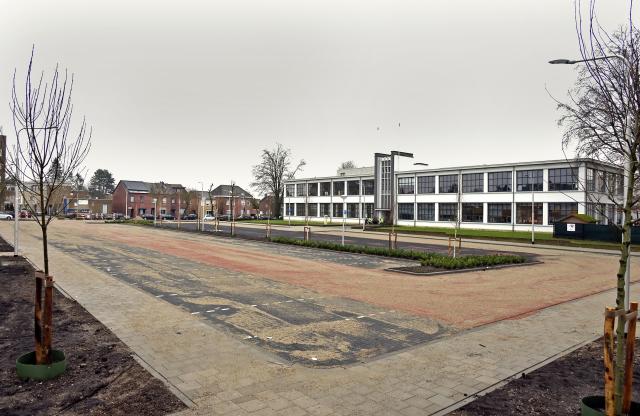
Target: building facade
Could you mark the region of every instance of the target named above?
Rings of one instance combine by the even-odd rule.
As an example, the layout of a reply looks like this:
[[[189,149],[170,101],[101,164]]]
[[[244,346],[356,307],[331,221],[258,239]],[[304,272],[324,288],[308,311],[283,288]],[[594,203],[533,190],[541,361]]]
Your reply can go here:
[[[204,191],[204,209],[206,213],[215,217],[226,216],[237,218],[243,218],[257,215],[257,211],[256,207],[258,203],[248,191],[237,185],[219,185],[210,193]]]
[[[192,202],[193,197],[184,198],[183,196],[185,189],[182,185],[176,184],[169,184],[162,182],[154,183],[139,181],[120,180],[112,194],[112,209],[114,214],[118,214],[133,218],[147,214],[155,215],[168,214],[175,216],[182,215],[190,206],[194,207],[194,214],[198,206],[197,200]]]
[[[374,218],[399,225],[418,226],[475,228],[507,230],[530,230],[532,222],[538,230],[552,231],[553,223],[573,213],[588,214],[601,223],[621,222],[622,216],[612,201],[621,201],[623,192],[623,171],[618,167],[588,159],[575,159],[404,171],[393,171],[393,164],[376,163],[375,167],[340,171],[337,176],[291,180],[285,183],[284,217],[298,220],[327,218],[332,221],[359,223],[368,218]]]

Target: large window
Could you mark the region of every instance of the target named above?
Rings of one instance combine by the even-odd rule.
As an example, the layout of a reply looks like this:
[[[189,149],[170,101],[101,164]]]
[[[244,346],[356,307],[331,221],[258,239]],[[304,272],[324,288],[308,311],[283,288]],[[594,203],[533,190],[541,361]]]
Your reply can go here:
[[[488,223],[511,223],[512,203],[488,203]]]
[[[320,196],[330,196],[331,189],[331,183],[329,182],[321,182],[320,185]]]
[[[616,191],[617,195],[623,195],[624,193],[624,177],[625,176],[617,174],[619,175],[616,175]]]
[[[295,196],[295,185],[293,184],[287,184],[286,187],[286,196],[289,197]]]
[[[417,219],[424,221],[435,221],[435,203],[417,203]]]
[[[458,193],[458,174],[452,175],[439,175],[439,193]]]
[[[300,183],[296,185],[297,194],[296,195],[300,197],[301,196],[305,196],[306,192],[306,184],[302,183]]]
[[[419,176],[417,179],[418,194],[422,194],[435,193],[435,176]]]
[[[413,220],[414,218],[414,204],[412,203],[399,203],[398,206],[398,219],[401,220]]]
[[[315,203],[310,203],[312,204],[308,204],[307,211],[308,209],[308,216],[313,217],[317,217],[318,215],[318,205]]]
[[[358,218],[358,208],[359,204],[357,203],[347,203],[347,217],[350,218]]]
[[[347,181],[347,191],[348,195],[359,195],[360,193],[360,185],[358,180]]]
[[[608,191],[607,177],[607,173],[602,171],[597,171],[597,176],[598,188],[599,192],[603,193],[607,193]]]
[[[398,194],[413,194],[414,192],[414,178],[412,177],[400,177],[402,178],[398,178]]]
[[[512,171],[504,171],[502,172],[492,172],[488,173],[488,192],[511,192],[512,188]]]
[[[590,192],[594,192],[596,189],[596,174],[595,170],[591,168],[587,168],[586,171],[586,191]]]
[[[483,203],[462,203],[462,222],[483,222]]]
[[[294,214],[294,206],[295,204],[290,203],[286,203],[285,206],[285,215],[288,216],[293,216]],[[229,211],[228,209],[227,212]],[[228,204],[227,205],[228,207]]]
[[[320,216],[323,217],[327,216],[331,216],[331,210],[330,203],[320,203]]]
[[[334,203],[333,206],[333,217],[343,217],[343,203]]]
[[[306,216],[305,204],[303,203],[297,203],[296,206],[296,211],[295,215],[298,216]]]
[[[363,203],[363,208],[364,218],[373,218],[373,203]]]
[[[365,195],[374,195],[374,180],[363,180],[362,183],[362,194]]]
[[[462,174],[462,180],[463,192],[466,193],[480,192],[484,192],[484,173],[473,173],[471,174]]]
[[[439,211],[438,220],[441,221],[455,221],[457,217],[457,203],[439,203],[438,207]]]
[[[516,224],[531,224],[531,209],[532,207],[530,203],[516,203]],[[543,214],[543,203],[534,203],[534,216],[535,224],[542,224]]]
[[[543,170],[525,170],[516,172],[517,184],[517,191],[527,192],[536,191],[543,191]]]
[[[339,181],[337,182],[333,182],[333,195],[336,196],[344,195],[345,193],[345,182],[343,181]]]
[[[308,186],[308,192],[309,196],[318,196],[318,183],[314,183],[309,183]]]
[[[548,172],[549,177],[548,181],[549,185],[549,191],[574,190],[578,189],[577,179],[578,181],[578,174],[577,169],[569,168],[560,168],[558,169],[549,169]]]
[[[578,203],[548,203],[548,223],[552,224],[572,214],[578,214]]]

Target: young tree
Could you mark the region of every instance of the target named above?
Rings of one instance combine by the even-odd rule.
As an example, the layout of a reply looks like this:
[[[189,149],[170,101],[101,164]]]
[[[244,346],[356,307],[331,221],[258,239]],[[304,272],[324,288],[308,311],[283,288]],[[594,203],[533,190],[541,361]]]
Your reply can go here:
[[[279,142],[274,149],[263,149],[261,153],[261,159],[259,164],[255,165],[252,170],[254,181],[250,185],[261,194],[271,194],[274,196],[273,201],[272,213],[279,216],[284,198],[284,180],[293,178],[306,164],[304,160],[300,160],[292,170],[291,149],[285,149]]]
[[[353,169],[357,167],[354,161],[350,160],[341,163],[338,168],[338,170],[351,169]]]
[[[94,173],[90,180],[89,186],[89,190],[92,197],[98,197],[102,198],[109,194],[113,192],[115,188],[115,181],[111,172],[106,169],[97,169]]]
[[[17,142],[13,150],[9,153],[8,174],[23,197],[24,203],[41,228],[44,269],[44,274],[49,279],[49,264],[47,230],[50,223],[57,213],[63,208],[56,196],[64,185],[68,183],[79,169],[90,149],[91,135],[83,118],[76,133],[71,135],[73,75],[69,78],[66,71],[61,76],[57,65],[48,83],[43,84],[43,73],[38,80],[32,80],[33,50],[28,66],[24,83],[24,91],[20,93],[15,71],[10,103]],[[43,334],[39,334],[36,324],[36,364],[51,362],[51,338],[52,282],[48,281],[45,297]],[[32,203],[26,195],[35,196],[36,204]]]
[[[578,61],[556,60],[550,63],[579,63],[578,76],[575,86],[569,93],[568,102],[557,105],[562,113],[559,124],[564,127],[563,144],[565,148],[575,146],[577,156],[587,157],[622,167],[625,173],[625,198],[609,198],[624,215],[624,220],[621,226],[623,239],[620,249],[619,265],[616,276],[617,282],[616,309],[621,314],[627,307],[625,303],[626,293],[625,276],[629,262],[632,220],[632,209],[639,201],[638,187],[638,153],[640,149],[640,33],[634,21],[631,2],[626,24],[614,32],[608,31],[597,22],[595,0],[584,2],[578,0],[575,5],[576,29],[581,57]],[[625,319],[618,319],[616,330],[617,343],[614,376],[615,415],[622,415],[622,403],[625,349],[624,341]],[[583,13],[584,6],[586,2],[587,13]]]

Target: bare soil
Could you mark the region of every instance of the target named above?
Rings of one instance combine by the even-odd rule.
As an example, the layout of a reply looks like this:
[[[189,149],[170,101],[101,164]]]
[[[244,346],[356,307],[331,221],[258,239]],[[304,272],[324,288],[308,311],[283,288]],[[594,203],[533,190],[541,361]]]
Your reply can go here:
[[[33,350],[33,299],[35,286],[32,267],[24,258],[0,257],[0,352],[0,415],[160,415],[184,409],[185,405],[159,380],[151,375],[133,359],[131,350],[110,331],[77,303],[65,297],[56,289],[54,295],[54,348],[63,350],[67,356],[68,367],[65,373],[56,379],[42,382],[18,379],[15,368],[15,361],[20,355]]]
[[[603,395],[604,382],[603,363],[603,341],[600,339],[581,348],[509,383],[503,387],[483,396],[450,414],[454,416],[487,416],[500,415],[507,416],[538,415],[571,416],[580,414],[580,402],[583,397],[594,395]],[[640,341],[636,339],[636,350],[633,383],[634,402],[640,401],[640,358],[638,352]]]

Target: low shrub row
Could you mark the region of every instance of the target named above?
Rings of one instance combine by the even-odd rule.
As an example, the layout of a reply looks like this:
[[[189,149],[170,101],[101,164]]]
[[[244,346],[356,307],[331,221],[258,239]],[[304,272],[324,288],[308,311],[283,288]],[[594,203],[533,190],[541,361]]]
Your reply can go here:
[[[104,222],[107,224],[124,224],[143,225],[153,225],[153,221],[149,220],[127,219],[128,220],[123,219],[120,219],[116,220],[108,220]]]
[[[423,266],[427,266],[444,269],[461,269],[511,264],[517,264],[526,262],[526,257],[515,255],[505,255],[501,254],[489,255],[474,255],[462,256],[454,258],[441,254],[399,249],[392,250],[382,247],[376,247],[349,245],[342,245],[338,243],[319,241],[306,241],[293,238],[281,237],[271,237],[271,242],[286,244],[325,249],[355,253],[376,255],[420,261]]]

